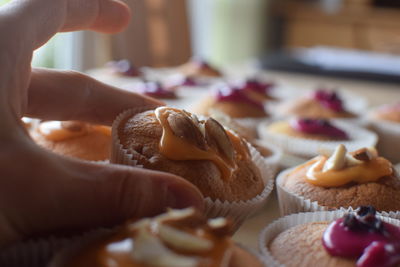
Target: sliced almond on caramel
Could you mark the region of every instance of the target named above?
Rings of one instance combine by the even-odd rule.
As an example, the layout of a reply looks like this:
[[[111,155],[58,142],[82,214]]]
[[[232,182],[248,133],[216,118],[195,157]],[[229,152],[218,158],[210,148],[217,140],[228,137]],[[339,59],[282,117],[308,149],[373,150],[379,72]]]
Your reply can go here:
[[[206,143],[204,139],[203,135],[199,128],[192,119],[187,115],[185,113],[171,112],[167,119],[173,133],[177,136],[183,139],[201,149],[206,151]]]
[[[232,144],[229,137],[226,132],[222,125],[212,118],[208,118],[205,122],[205,128],[206,138],[207,144],[215,149],[229,160],[229,161],[234,162],[235,152]]]
[[[367,148],[363,148],[359,149],[350,153],[354,158],[360,161],[366,162],[371,160],[371,159],[375,157],[373,153],[373,152],[369,151],[371,150]]]
[[[338,145],[333,153],[328,159],[325,163],[323,169],[324,173],[325,171],[334,170],[339,170],[345,167],[346,163],[346,155],[347,151],[346,147],[342,144]]]
[[[207,223],[208,229],[210,232],[217,236],[221,237],[232,234],[232,221],[222,217],[217,218],[209,219]]]
[[[159,226],[158,233],[161,240],[171,247],[172,247],[181,251],[192,252],[202,252],[211,250],[213,248],[213,244],[210,240],[203,238],[197,236],[177,229],[176,228],[161,224]]]

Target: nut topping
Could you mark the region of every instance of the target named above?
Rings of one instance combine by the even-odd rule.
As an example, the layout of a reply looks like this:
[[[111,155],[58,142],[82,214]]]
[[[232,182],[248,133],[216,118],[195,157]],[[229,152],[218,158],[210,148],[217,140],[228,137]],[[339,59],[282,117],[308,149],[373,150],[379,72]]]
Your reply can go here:
[[[183,113],[171,112],[167,119],[173,133],[177,136],[185,140],[203,150],[206,150],[206,144],[202,133],[191,117],[190,117]]]
[[[360,161],[366,162],[371,160],[374,156],[368,148],[362,148],[350,153],[354,158]]]
[[[205,123],[206,137],[207,142],[210,147],[214,148],[227,158],[230,162],[234,162],[235,152],[232,144],[225,130],[222,125],[220,125],[217,121],[212,118],[208,118]]]
[[[174,248],[182,251],[191,252],[203,252],[208,251],[213,248],[213,243],[209,240],[202,238],[166,225],[160,224],[158,232],[160,237],[162,241],[163,241],[170,246]]]
[[[345,167],[346,163],[346,155],[347,151],[346,147],[342,144],[340,144],[335,150],[328,160],[326,162],[324,166],[323,171],[335,170],[339,170]]]
[[[228,235],[232,233],[232,223],[231,221],[226,219],[227,218],[218,217],[220,218],[209,219],[207,223],[209,230],[209,231],[217,236],[221,236],[220,237]]]

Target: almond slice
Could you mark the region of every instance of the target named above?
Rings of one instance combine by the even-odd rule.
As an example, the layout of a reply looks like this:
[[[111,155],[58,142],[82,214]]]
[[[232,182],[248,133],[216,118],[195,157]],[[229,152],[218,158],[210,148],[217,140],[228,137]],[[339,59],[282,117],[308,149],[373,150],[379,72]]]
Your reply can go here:
[[[167,120],[170,126],[173,133],[177,136],[183,139],[201,149],[206,151],[206,143],[203,135],[197,124],[185,113],[171,112],[168,117]]]
[[[206,138],[207,144],[215,149],[224,156],[232,163],[234,162],[235,152],[232,144],[229,137],[226,132],[222,125],[218,123],[214,118],[208,118],[205,122],[205,126]]]
[[[220,218],[209,219],[207,223],[207,225],[209,229],[209,231],[216,235],[221,237],[224,236],[231,234],[232,226],[232,225],[231,221],[225,218],[219,217]]]
[[[181,231],[175,228],[165,225],[160,225],[158,231],[159,229],[159,235],[162,240],[167,244],[172,247],[182,251],[191,252],[201,252],[208,251],[213,248],[213,243],[209,240],[202,238],[196,236],[186,232]]]
[[[166,247],[161,241],[161,240],[151,234],[147,231],[143,229],[144,230],[139,231],[135,239],[133,248],[132,253],[132,257],[139,262],[143,263],[147,265],[158,267],[168,267],[172,266],[179,267],[194,267],[198,265],[196,258],[177,254]]]
[[[344,168],[346,164],[346,155],[347,151],[346,147],[342,144],[341,144],[339,145],[338,145],[333,153],[328,159],[325,163],[323,168],[323,172],[333,170],[339,170]]]

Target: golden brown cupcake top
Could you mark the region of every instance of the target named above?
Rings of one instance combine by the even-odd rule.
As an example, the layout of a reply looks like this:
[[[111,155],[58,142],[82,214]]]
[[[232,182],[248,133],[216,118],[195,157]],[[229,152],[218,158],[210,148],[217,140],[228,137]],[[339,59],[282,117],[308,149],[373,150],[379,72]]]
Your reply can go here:
[[[210,160],[218,167],[222,174],[222,179],[229,179],[237,167],[236,162],[236,158],[250,158],[248,149],[241,139],[230,132],[225,130],[217,121],[211,118],[201,121],[193,114],[177,109],[166,107],[160,107],[155,110],[156,116],[163,129],[163,133],[160,142],[160,152],[169,159],[176,160]]]
[[[77,121],[46,121],[39,124],[38,130],[47,140],[56,142],[74,138],[86,135],[93,131],[97,131],[109,136],[111,136],[111,128],[106,126],[95,125],[91,125],[83,122]]]
[[[361,184],[362,183],[374,182],[383,177],[393,174],[393,168],[391,163],[387,160],[381,157],[379,157],[374,149],[366,148],[360,149],[351,153],[348,153],[344,145],[339,145],[330,157],[324,156],[317,157],[305,164],[308,168],[305,179],[309,183],[317,186],[328,187],[339,187],[353,182]],[[304,168],[304,165],[299,167],[300,168]]]
[[[189,208],[182,210],[171,210],[166,213],[153,218],[146,218],[133,223],[128,224],[116,234],[103,240],[83,249],[76,257],[70,260],[67,266],[74,266],[78,267],[85,266],[110,266],[121,267],[125,266],[146,267],[167,267],[174,266],[213,267],[228,266],[235,248],[233,241],[229,238],[230,228],[230,222],[223,218],[216,218],[207,220],[193,209]]]
[[[223,128],[218,122],[211,118],[200,119],[195,115],[182,110],[166,107],[161,107],[155,110],[147,111],[122,118],[114,130],[117,130],[118,141],[135,164],[150,169],[167,172],[180,176],[197,186],[204,196],[213,199],[232,201],[251,199],[261,193],[265,186],[259,169],[253,161],[246,143],[242,139],[232,132]]]

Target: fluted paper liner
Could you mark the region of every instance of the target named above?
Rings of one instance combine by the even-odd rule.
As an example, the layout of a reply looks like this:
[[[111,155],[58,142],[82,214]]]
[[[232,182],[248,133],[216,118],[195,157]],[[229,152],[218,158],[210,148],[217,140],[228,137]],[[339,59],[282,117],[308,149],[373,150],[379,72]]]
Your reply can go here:
[[[275,175],[278,170],[279,169],[281,160],[282,160],[283,154],[282,150],[277,146],[269,142],[267,142],[264,140],[258,139],[254,141],[256,141],[257,145],[262,146],[269,150],[271,153],[271,155],[267,157],[263,157],[266,163],[271,169],[274,175]]]
[[[339,144],[344,144],[348,150],[352,151],[360,148],[361,147],[374,147],[376,144],[378,139],[376,134],[370,131],[346,122],[336,120],[332,120],[332,124],[345,131],[351,140],[337,141],[324,141],[311,139],[307,139],[289,136],[282,134],[270,132],[267,127],[271,123],[267,120],[259,125],[258,132],[261,139],[264,139],[277,145],[285,152],[299,156],[310,158],[319,155],[321,150],[333,151]]]
[[[393,162],[400,162],[400,123],[393,122],[389,121],[375,119],[370,117],[367,118],[368,123],[368,127],[372,130],[376,132],[379,137],[379,141],[377,146],[380,154]]]
[[[348,212],[352,212],[355,211],[351,208],[347,209],[343,209],[334,211],[325,211],[313,212],[299,213],[286,216],[275,221],[262,230],[259,239],[259,249],[264,262],[265,266],[272,267],[284,267],[284,265],[277,261],[270,252],[268,247],[271,241],[275,238],[281,233],[290,228],[303,224],[312,222],[327,221],[333,221],[342,217]],[[386,216],[381,213],[377,213],[378,218],[379,218],[385,222],[398,226],[400,226],[400,221],[396,219],[392,218]],[[322,247],[322,241],[321,244]]]
[[[252,199],[239,201],[229,202],[230,201],[213,200],[209,197],[205,197],[205,214],[208,218],[221,217],[229,217],[233,222],[233,230],[236,231],[244,221],[246,219],[262,207],[266,202],[269,195],[273,188],[274,182],[274,170],[266,163],[264,159],[257,150],[247,143],[253,162],[259,169],[265,186],[263,191]],[[132,156],[128,150],[123,147],[118,136],[118,127],[124,118],[130,117],[143,111],[142,109],[130,109],[120,114],[113,123],[112,130],[112,149],[111,162],[116,163],[133,166],[138,166],[138,162],[132,159]]]
[[[291,172],[296,168],[291,168],[281,172],[278,176],[276,180],[276,184],[279,206],[281,215],[286,215],[294,213],[303,212],[309,212],[324,211],[350,208],[346,207],[330,208],[325,206],[319,205],[317,201],[313,201],[297,194],[292,193],[286,190],[282,185],[284,178]],[[393,218],[400,219],[400,211],[382,211],[381,214],[385,216],[388,216]],[[357,208],[356,206],[352,208]]]

